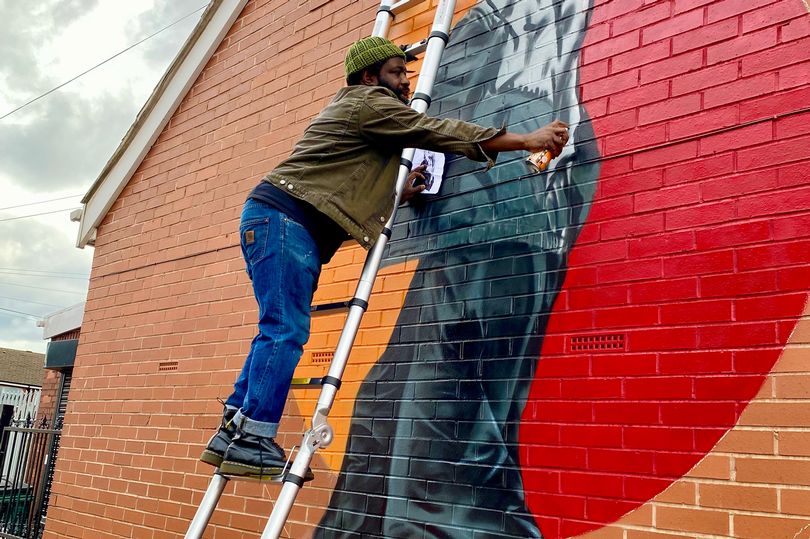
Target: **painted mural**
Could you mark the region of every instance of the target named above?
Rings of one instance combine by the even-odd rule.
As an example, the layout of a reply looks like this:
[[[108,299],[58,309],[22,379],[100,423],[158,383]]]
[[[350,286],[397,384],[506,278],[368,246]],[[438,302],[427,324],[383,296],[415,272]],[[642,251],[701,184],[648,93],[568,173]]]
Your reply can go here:
[[[587,216],[599,170],[597,148],[587,113],[578,100],[578,62],[590,10],[588,1],[521,1],[487,0],[472,8],[454,29],[439,72],[430,113],[526,132],[559,118],[571,125],[571,143],[546,174],[533,175],[519,152],[499,155],[497,166],[488,172],[463,159],[450,160],[441,192],[399,213],[387,259],[392,263],[416,256],[420,261],[390,344],[359,389],[345,459],[329,509],[316,532],[317,537],[494,537],[542,537],[537,521],[527,507],[519,458],[519,428],[530,386],[535,377],[546,321],[565,278],[568,255]]]
[[[772,72],[806,54],[788,43],[778,58],[767,47],[778,47],[777,15],[787,36],[801,31],[805,9],[799,0],[744,15],[742,31],[726,3],[679,15],[673,2],[589,2],[573,0],[482,0],[456,25],[440,71],[430,113],[527,131],[558,117],[572,124],[572,143],[547,174],[532,175],[518,154],[503,154],[489,173],[462,159],[450,159],[441,191],[400,212],[388,254],[390,264],[417,259],[419,264],[387,349],[365,379],[357,396],[342,471],[315,537],[575,537],[614,522],[653,499],[702,461],[738,420],[771,371],[806,304],[810,285],[806,129],[810,99],[798,68]],[[724,42],[710,46],[685,30],[701,27],[706,16],[728,32]],[[663,21],[641,31],[634,26],[657,18]],[[760,55],[747,51],[740,43],[764,49]]]

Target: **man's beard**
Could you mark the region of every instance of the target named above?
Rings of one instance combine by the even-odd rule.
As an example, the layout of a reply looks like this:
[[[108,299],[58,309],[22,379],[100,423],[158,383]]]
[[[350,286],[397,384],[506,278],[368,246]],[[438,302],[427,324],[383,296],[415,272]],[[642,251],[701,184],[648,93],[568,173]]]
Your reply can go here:
[[[393,87],[388,83],[382,79],[378,78],[378,84],[383,87],[387,88],[393,92],[402,103],[408,104],[409,100],[404,94],[403,90],[401,88],[399,89]]]

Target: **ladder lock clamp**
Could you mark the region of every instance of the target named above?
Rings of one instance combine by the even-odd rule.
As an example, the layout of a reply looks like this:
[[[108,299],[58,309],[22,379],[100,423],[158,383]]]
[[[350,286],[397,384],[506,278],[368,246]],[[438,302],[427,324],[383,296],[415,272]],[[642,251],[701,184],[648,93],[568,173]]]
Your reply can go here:
[[[416,99],[420,99],[426,102],[428,106],[429,107],[431,103],[431,96],[422,92],[418,92],[413,95],[411,102],[415,101]]]
[[[432,38],[437,37],[443,40],[446,45],[449,41],[449,36],[447,33],[440,31],[435,30],[430,33],[428,39]]]
[[[305,482],[303,478],[294,474],[290,472],[285,475],[283,482],[287,482],[292,483],[301,488],[302,488]]]
[[[348,302],[349,307],[356,306],[360,306],[364,311],[368,309],[368,302],[358,298],[353,298]]]
[[[342,383],[340,379],[332,376],[326,375],[321,380],[321,385],[327,385],[327,384],[335,386],[338,389],[340,389]]]

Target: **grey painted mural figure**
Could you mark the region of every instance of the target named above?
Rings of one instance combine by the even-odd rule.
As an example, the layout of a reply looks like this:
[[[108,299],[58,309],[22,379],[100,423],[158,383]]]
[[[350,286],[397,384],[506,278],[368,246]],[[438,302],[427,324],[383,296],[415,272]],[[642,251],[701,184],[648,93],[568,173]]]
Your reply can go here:
[[[533,175],[518,151],[499,155],[497,166],[488,172],[463,159],[450,159],[439,195],[400,211],[388,255],[390,263],[419,257],[419,264],[389,345],[362,385],[356,400],[344,464],[328,510],[315,537],[455,538],[542,537],[541,531],[526,507],[518,453],[518,427],[538,361],[546,321],[563,282],[569,252],[588,213],[599,171],[596,145],[588,117],[578,101],[578,62],[593,0],[482,0],[455,26],[439,72],[431,113],[525,133],[558,118],[571,125],[571,141],[546,174]]]

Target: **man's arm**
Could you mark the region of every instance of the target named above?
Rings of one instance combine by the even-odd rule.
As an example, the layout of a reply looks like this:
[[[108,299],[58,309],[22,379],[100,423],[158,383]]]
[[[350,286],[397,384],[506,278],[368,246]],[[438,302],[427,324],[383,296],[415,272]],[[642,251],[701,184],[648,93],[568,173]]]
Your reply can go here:
[[[568,139],[567,125],[559,120],[530,133],[520,134],[484,127],[459,120],[434,118],[414,110],[400,102],[381,88],[376,92],[371,93],[361,108],[358,120],[360,133],[372,143],[403,147],[413,147],[442,152],[460,153],[476,161],[490,161],[499,151],[522,150],[533,152],[548,150],[556,157],[561,151]]]
[[[558,156],[569,139],[567,124],[559,120],[555,121],[531,133],[523,134],[506,132],[479,143],[482,149],[489,154],[503,151],[524,150],[532,153],[547,150],[551,152],[554,157]]]

